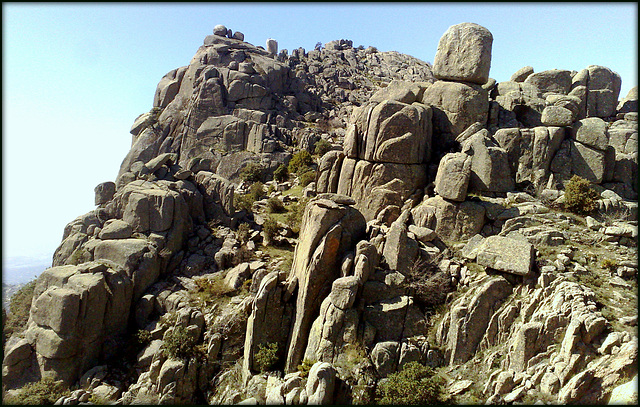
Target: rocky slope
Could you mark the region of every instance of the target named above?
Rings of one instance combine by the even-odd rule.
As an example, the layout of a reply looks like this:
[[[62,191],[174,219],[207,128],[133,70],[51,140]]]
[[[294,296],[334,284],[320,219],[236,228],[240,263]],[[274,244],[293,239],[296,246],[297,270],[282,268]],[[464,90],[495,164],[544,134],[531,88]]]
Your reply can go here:
[[[440,40],[433,66],[403,54],[352,47],[350,40],[333,41],[314,50],[277,51],[277,42],[268,39],[266,49],[243,42],[243,35],[217,25],[188,65],[171,71],[159,82],[151,111],[135,119],[132,144],[115,181],[96,186],[96,209],[68,223],[51,267],[38,278],[25,331],[7,340],[3,365],[4,396],[19,398],[22,385],[50,376],[78,389],[58,400],[65,405],[83,402],[154,403],[337,404],[373,402],[393,375],[414,361],[432,367],[443,382],[441,401],[475,403],[608,403],[615,388],[637,376],[637,89],[618,102],[621,78],[607,67],[590,66],[579,72],[555,69],[536,73],[527,66],[500,84],[489,78],[493,37],[484,27],[466,23],[450,27]],[[320,138],[330,142],[329,151],[314,158],[315,180],[305,186],[304,170],[283,179],[273,171],[315,149]],[[593,208],[579,215],[569,212],[575,175],[587,181],[596,195]],[[247,201],[260,177],[270,187],[266,195]]]

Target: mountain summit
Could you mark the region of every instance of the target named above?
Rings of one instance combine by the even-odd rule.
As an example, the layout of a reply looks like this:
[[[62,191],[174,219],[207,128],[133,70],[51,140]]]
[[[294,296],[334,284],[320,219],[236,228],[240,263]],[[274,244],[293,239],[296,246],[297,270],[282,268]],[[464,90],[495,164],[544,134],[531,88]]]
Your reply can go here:
[[[478,24],[464,23],[451,26],[440,39],[433,66],[410,56],[363,47],[342,38],[308,50],[278,50],[277,40],[268,39],[264,48],[244,42],[244,35],[218,24],[187,65],[170,71],[159,81],[150,111],[136,118],[131,128],[132,144],[115,179],[95,187],[95,209],[69,222],[48,269],[20,297],[23,303],[7,316],[14,334],[4,340],[3,395],[5,402],[156,404],[265,404],[592,403],[616,402],[635,397],[622,386],[637,375],[637,88],[619,101],[621,77],[607,67],[591,65],[578,72],[559,69],[536,72],[527,65],[503,83],[490,78],[493,34]]]

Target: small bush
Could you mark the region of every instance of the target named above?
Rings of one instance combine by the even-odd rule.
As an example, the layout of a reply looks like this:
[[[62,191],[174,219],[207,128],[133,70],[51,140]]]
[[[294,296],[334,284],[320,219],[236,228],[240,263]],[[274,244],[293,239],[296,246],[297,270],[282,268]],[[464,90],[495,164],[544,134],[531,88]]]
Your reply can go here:
[[[54,381],[51,377],[46,377],[39,381],[27,384],[20,389],[16,395],[3,398],[3,404],[45,405],[52,405],[61,397],[70,395],[69,391],[65,386],[62,381]]]
[[[248,194],[253,201],[256,201],[262,199],[265,195],[264,185],[263,183],[258,181],[251,185],[250,189]]]
[[[443,379],[436,375],[431,368],[423,365],[417,362],[410,362],[403,366],[402,370],[398,372],[390,374],[385,382],[379,383],[376,393],[379,404],[404,405],[414,405],[439,404],[444,402],[445,396],[443,388],[444,384]]]
[[[288,167],[284,164],[282,164],[274,171],[273,176],[274,174],[274,179],[278,182],[283,182],[287,180],[289,175],[288,171]]]
[[[138,343],[142,345],[145,345],[151,342],[152,338],[151,332],[145,329],[142,329],[138,330],[135,336]]]
[[[266,240],[271,241],[276,235],[279,229],[278,224],[278,223],[275,219],[270,216],[267,216],[263,225],[262,225]]]
[[[272,197],[267,200],[267,211],[270,213],[282,213],[286,212],[284,205],[281,200],[276,197]]]
[[[34,280],[21,287],[11,298],[9,304],[9,311],[4,327],[4,333],[8,339],[12,334],[22,332],[25,328],[29,317],[34,289],[36,284],[36,280]]]
[[[288,212],[286,218],[286,223],[295,233],[299,233],[300,228],[302,220],[308,199],[304,199],[288,207]]]
[[[320,139],[315,145],[315,149],[314,150],[315,154],[321,157],[326,153],[329,151],[331,151],[333,147],[331,143],[324,139]]]
[[[258,164],[253,162],[249,162],[241,171],[240,174],[240,178],[247,182],[251,182],[253,183],[262,181],[264,173],[264,168]]]
[[[258,346],[258,350],[254,356],[254,360],[260,372],[266,372],[275,365],[278,361],[278,344],[275,342],[269,343],[265,346],[261,344]]]
[[[251,231],[251,230],[250,226],[246,223],[241,223],[238,227],[236,233],[236,235],[238,239],[241,243],[245,243],[248,241]]]
[[[237,211],[239,211],[244,210],[249,213],[252,212],[252,205],[256,201],[250,198],[252,197],[248,194],[243,195],[241,194],[235,194],[234,197],[234,206]]]
[[[298,371],[302,372],[301,373],[300,377],[307,377],[311,369],[316,362],[316,361],[311,360],[307,359],[304,359],[301,364],[297,366]]]
[[[300,176],[300,180],[299,181],[301,186],[305,187],[309,185],[310,183],[315,181],[316,177],[316,171],[311,170],[304,173]]]
[[[599,198],[598,193],[591,187],[591,183],[587,180],[576,175],[574,175],[569,181],[565,187],[564,204],[565,209],[571,212],[581,215],[587,215],[593,212],[598,207],[596,202]]]
[[[312,164],[312,158],[308,151],[303,150],[293,155],[288,165],[288,173],[302,173],[307,170],[308,166]]]
[[[193,357],[197,355],[197,342],[192,335],[191,336],[183,326],[174,326],[172,330],[164,338],[163,349],[166,356],[171,358],[186,359]]]
[[[613,260],[606,258],[608,259],[603,259],[601,262],[601,267],[606,270],[607,270],[611,273],[615,272],[618,266],[618,263],[614,260]]]

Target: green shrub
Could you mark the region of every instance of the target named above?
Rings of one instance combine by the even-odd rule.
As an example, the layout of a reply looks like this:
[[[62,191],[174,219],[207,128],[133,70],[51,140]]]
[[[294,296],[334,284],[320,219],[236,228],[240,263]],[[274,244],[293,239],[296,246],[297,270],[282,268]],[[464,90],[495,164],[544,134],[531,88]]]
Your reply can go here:
[[[241,194],[235,194],[234,197],[234,206],[237,211],[245,210],[246,212],[250,213],[252,210],[252,206],[255,201],[256,200],[251,199],[250,195],[248,194],[243,195]]]
[[[238,210],[244,210],[248,212],[252,212],[252,206],[255,201],[262,199],[265,195],[264,184],[258,181],[252,184],[247,194],[234,194],[234,207]]]
[[[258,182],[263,180],[264,168],[258,164],[253,162],[249,162],[241,171],[240,174],[240,178],[247,182],[251,182],[253,183]]]
[[[251,230],[250,226],[246,223],[241,223],[238,227],[236,233],[236,235],[238,239],[241,243],[245,243],[248,241],[251,231]]]
[[[262,199],[265,195],[264,185],[262,182],[258,181],[251,185],[250,189],[248,194],[253,201],[256,201]]]
[[[310,184],[310,183],[315,181],[316,177],[316,171],[311,170],[304,173],[300,176],[300,180],[299,181],[301,186],[305,187]]]
[[[288,167],[288,173],[302,173],[307,170],[308,166],[312,164],[312,158],[308,151],[303,150],[293,155],[293,156],[289,162]]]
[[[152,338],[151,332],[145,329],[139,329],[135,335],[137,342],[142,345],[145,345],[151,342]]]
[[[193,335],[190,335],[184,327],[180,326],[174,326],[170,332],[164,336],[163,350],[166,356],[171,358],[186,359],[193,357],[197,355],[197,347],[196,349],[197,342]]]
[[[288,211],[286,218],[286,223],[295,233],[299,233],[300,228],[302,220],[308,199],[304,199],[294,204],[289,206]]]
[[[618,263],[614,260],[613,260],[606,258],[601,261],[601,266],[602,268],[607,270],[612,273],[617,269],[618,265]]]
[[[254,356],[254,360],[260,372],[266,372],[275,365],[278,361],[278,344],[275,342],[269,343],[265,346],[261,344],[258,346],[258,350]]]
[[[298,371],[302,372],[301,373],[300,377],[307,377],[311,369],[316,362],[316,361],[311,360],[307,359],[304,359],[301,364],[297,366]]]
[[[283,182],[287,180],[289,175],[288,168],[285,164],[282,164],[274,171],[273,176],[274,174],[274,179],[278,182]]]
[[[598,207],[596,202],[599,198],[598,193],[591,187],[591,183],[587,180],[576,175],[574,175],[565,186],[564,204],[565,210],[581,215],[587,215],[593,212]]]
[[[281,200],[276,197],[272,197],[267,200],[267,211],[270,213],[282,213],[286,212],[284,205]]]
[[[270,216],[267,216],[263,225],[262,224],[263,231],[265,235],[266,240],[271,241],[276,235],[279,229],[278,224],[278,223],[275,219]]]
[[[404,405],[414,405],[437,404],[444,403],[445,395],[443,388],[444,384],[444,380],[435,374],[432,369],[417,362],[410,362],[403,366],[401,371],[390,374],[386,380],[378,385],[376,392],[377,399],[379,404]]]
[[[8,339],[12,334],[22,332],[25,328],[29,317],[34,289],[36,284],[36,280],[34,280],[21,287],[11,298],[9,304],[9,312],[4,327],[4,333]]]
[[[70,393],[62,381],[54,381],[51,377],[46,377],[39,381],[27,384],[18,390],[17,395],[4,397],[3,404],[45,405],[52,405],[61,397],[70,395]]]
[[[321,157],[326,153],[329,151],[331,151],[333,147],[331,143],[324,139],[320,139],[315,145],[315,151],[314,149],[315,154]]]

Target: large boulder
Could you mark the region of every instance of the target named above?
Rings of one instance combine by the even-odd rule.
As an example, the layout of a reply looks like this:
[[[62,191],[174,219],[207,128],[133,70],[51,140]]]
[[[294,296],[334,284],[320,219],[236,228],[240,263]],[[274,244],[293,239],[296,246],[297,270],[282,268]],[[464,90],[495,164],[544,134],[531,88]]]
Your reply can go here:
[[[530,274],[533,267],[535,256],[535,250],[532,244],[526,241],[499,236],[490,236],[481,243],[477,250],[477,260],[478,264],[508,273],[525,276]]]
[[[447,200],[438,195],[427,199],[411,210],[415,225],[435,230],[436,234],[442,239],[453,241],[458,241],[470,238],[481,231],[485,223],[485,215],[486,209],[480,204],[470,201],[465,201],[460,203]]]
[[[402,207],[404,201],[408,198],[417,190],[421,190],[426,186],[427,174],[427,166],[418,164],[410,165],[390,163],[376,163],[365,160],[358,160],[350,158],[343,159],[337,193],[350,196],[355,200],[355,208],[359,210],[368,221],[376,218],[380,211],[391,205]]]
[[[349,197],[333,194],[321,194],[309,202],[305,210],[300,230],[300,237],[294,253],[294,258],[291,273],[287,282],[288,292],[292,295],[297,286],[296,306],[289,338],[285,368],[287,372],[295,371],[302,360],[313,318],[317,315],[322,301],[330,291],[333,281],[340,277],[341,259],[348,250],[352,249],[364,234],[366,225],[363,215],[352,207],[354,201]]]
[[[392,100],[385,100],[378,104],[371,104],[355,109],[352,118],[354,123],[350,128],[345,138],[345,154],[351,158],[358,158],[374,162],[384,162],[402,164],[422,164],[429,160],[431,152],[431,119],[432,113],[430,108],[419,103],[408,104]]]
[[[471,162],[469,186],[469,190],[473,191],[506,192],[514,189],[515,183],[508,160],[507,152],[502,148],[491,138],[486,130],[482,130],[467,139],[462,146],[463,153],[471,156]]]
[[[247,325],[244,346],[243,375],[245,383],[250,378],[252,373],[259,370],[254,358],[261,345],[265,346],[271,343],[276,343],[280,352],[279,357],[283,355],[286,348],[288,332],[292,317],[292,307],[284,301],[285,288],[283,284],[285,277],[285,273],[272,272],[264,277],[260,283],[256,296],[253,302],[251,313],[247,321]]]
[[[433,70],[434,76],[438,79],[469,82],[483,84],[487,82],[489,75],[493,37],[489,30],[479,25],[472,23],[461,23],[448,28],[441,38],[439,42],[434,61]]]
[[[451,364],[465,363],[475,355],[477,348],[486,332],[493,315],[507,296],[511,294],[513,289],[506,279],[500,276],[487,276],[473,286],[468,294],[461,297],[449,306],[450,311],[446,313],[439,326],[437,337],[444,347],[445,357]]]
[[[471,172],[472,157],[464,153],[449,153],[442,158],[439,164],[435,180],[435,192],[444,198],[461,202],[465,200]]]
[[[525,79],[524,83],[530,84],[534,86],[542,93],[552,92],[565,95],[569,93],[572,83],[571,72],[567,70],[553,69],[531,74]]]
[[[422,100],[423,104],[432,106],[433,112],[433,135],[438,138],[439,143],[436,147],[441,151],[447,150],[445,144],[454,142],[456,137],[471,125],[478,121],[483,126],[487,123],[489,108],[488,92],[479,85],[466,83],[437,81],[425,90]]]
[[[116,186],[114,182],[107,182],[101,183],[96,186],[94,190],[95,194],[95,205],[101,205],[110,201],[113,197],[116,190]]]
[[[83,371],[95,365],[100,358],[115,354],[117,350],[110,341],[126,331],[133,294],[133,281],[116,267],[111,267],[101,263],[86,263],[81,266],[69,266],[55,267],[45,270],[37,280],[29,319],[25,333],[25,338],[32,348],[36,358],[29,363],[38,370],[40,375],[51,375],[71,385]],[[30,358],[32,353],[22,351],[20,360]],[[11,377],[7,377],[8,382],[17,382]]]
[[[545,127],[541,126],[531,129],[509,128],[500,129],[493,135],[500,147],[506,150],[511,173],[515,175],[515,183],[521,183],[527,181],[538,185],[545,182],[548,178],[551,161],[560,146],[565,134],[564,128],[556,127]]]
[[[587,66],[588,75],[586,112],[588,117],[598,117],[605,118],[615,115],[621,86],[621,79],[620,75],[606,67],[595,65]]]

